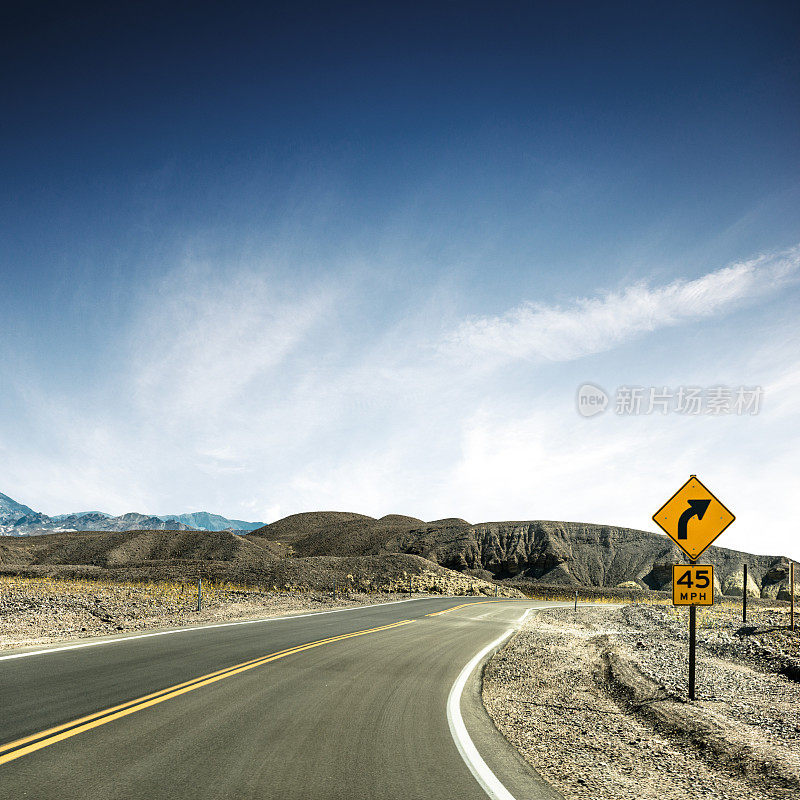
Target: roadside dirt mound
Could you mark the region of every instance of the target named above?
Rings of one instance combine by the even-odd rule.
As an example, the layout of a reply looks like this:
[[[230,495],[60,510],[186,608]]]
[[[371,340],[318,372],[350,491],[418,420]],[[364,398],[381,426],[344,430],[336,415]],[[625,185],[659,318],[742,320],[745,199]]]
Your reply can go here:
[[[195,585],[116,583],[60,579],[54,580],[7,578],[0,577],[0,649],[40,644],[72,638],[79,638],[201,623],[214,623],[373,604],[400,599],[402,595],[351,594],[338,592],[335,598],[328,592],[294,593],[266,591],[260,588],[235,588],[204,583],[202,610],[197,612],[197,590]]]
[[[755,776],[773,789],[800,792],[800,771],[797,758],[791,760],[785,746],[777,749],[774,741],[764,741],[742,729],[741,721],[730,718],[725,710],[689,704],[665,695],[662,685],[643,674],[631,656],[606,650],[602,655],[610,683],[626,700],[630,708],[667,734],[682,737],[690,742],[705,755],[734,772],[739,771],[751,776]],[[740,667],[739,671],[752,674],[757,680],[761,676],[746,667]]]
[[[698,631],[698,701],[686,701],[686,614],[680,620],[681,639],[672,608],[661,606],[629,606],[619,609],[596,606],[541,611],[528,618],[517,635],[487,663],[483,678],[483,700],[496,725],[529,762],[569,800],[681,800],[692,797],[751,800],[779,800],[796,797],[800,787],[800,752],[798,747],[800,689],[777,671],[781,661],[772,654],[770,666],[762,657],[772,652],[765,647],[756,654],[727,635],[739,629],[737,610],[712,609]],[[756,615],[769,619],[779,611],[759,610]]]

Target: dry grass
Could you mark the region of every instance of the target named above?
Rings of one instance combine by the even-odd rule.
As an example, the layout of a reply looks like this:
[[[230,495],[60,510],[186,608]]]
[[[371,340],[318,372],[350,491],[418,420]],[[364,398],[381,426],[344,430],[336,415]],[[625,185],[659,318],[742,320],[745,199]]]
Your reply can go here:
[[[106,598],[110,595],[120,599],[139,600],[146,598],[152,604],[169,606],[177,610],[189,610],[196,607],[197,595],[197,584],[177,581],[160,581],[143,583],[52,577],[34,577],[0,576],[0,615],[9,603],[17,597],[29,598],[32,594],[44,600],[69,598],[75,600],[91,601]],[[213,605],[240,598],[246,594],[262,594],[251,587],[241,586],[228,582],[216,584],[205,579],[202,584],[203,602]]]

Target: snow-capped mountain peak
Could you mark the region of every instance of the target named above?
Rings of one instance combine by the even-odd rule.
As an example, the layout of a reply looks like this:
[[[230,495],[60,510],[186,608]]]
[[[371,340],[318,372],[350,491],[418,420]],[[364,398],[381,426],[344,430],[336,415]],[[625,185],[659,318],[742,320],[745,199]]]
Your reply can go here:
[[[118,516],[96,511],[65,514],[50,517],[16,501],[0,492],[0,535],[32,535],[55,532],[78,531],[172,530],[203,530],[214,531],[229,530],[248,531],[261,527],[265,523],[230,519],[203,511],[189,514],[158,516],[129,512]]]

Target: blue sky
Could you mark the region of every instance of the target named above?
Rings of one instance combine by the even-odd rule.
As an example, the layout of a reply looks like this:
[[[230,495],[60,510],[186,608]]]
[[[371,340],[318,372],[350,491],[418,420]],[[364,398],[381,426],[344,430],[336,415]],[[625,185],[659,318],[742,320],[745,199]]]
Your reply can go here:
[[[416,9],[403,5],[286,4],[285,9],[237,4],[52,4],[18,11],[2,25],[0,264],[4,323],[0,347],[0,491],[48,514],[86,509],[172,513],[201,509],[240,518],[270,520],[290,513],[324,508],[436,518],[584,520],[654,529],[649,517],[691,473],[697,473],[739,517],[718,543],[751,551],[800,555],[794,523],[800,440],[796,397],[800,386],[800,150],[800,14],[790,3],[627,4],[443,3]],[[619,386],[762,386],[763,404],[759,415],[577,415],[574,393],[587,380],[614,394]]]

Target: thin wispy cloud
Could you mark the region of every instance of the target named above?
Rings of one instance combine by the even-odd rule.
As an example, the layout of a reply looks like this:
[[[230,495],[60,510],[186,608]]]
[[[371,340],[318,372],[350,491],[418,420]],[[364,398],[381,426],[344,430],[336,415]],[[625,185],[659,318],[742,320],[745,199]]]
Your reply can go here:
[[[782,446],[765,455],[758,431],[780,431],[780,442],[797,442],[790,428],[797,382],[796,323],[778,291],[798,276],[797,250],[727,266],[694,281],[677,280],[660,287],[633,286],[565,306],[526,307],[494,320],[494,336],[511,329],[517,349],[490,349],[468,338],[491,327],[491,320],[457,322],[457,295],[445,320],[436,317],[440,301],[393,295],[393,319],[364,317],[363,286],[351,276],[335,283],[321,279],[293,288],[266,269],[179,265],[141,295],[122,332],[119,350],[129,356],[97,383],[90,410],[84,393],[66,385],[56,392],[45,382],[31,382],[24,399],[42,440],[58,442],[57,461],[37,450],[17,455],[7,493],[51,513],[83,509],[168,513],[204,509],[240,518],[269,520],[291,512],[327,508],[379,515],[398,512],[430,519],[456,515],[472,520],[549,517],[648,527],[652,487],[669,484],[670,476],[701,470],[721,490],[746,485],[754,450],[773,479],[777,469],[784,484],[792,480],[790,453]],[[586,355],[592,378],[612,388],[590,357],[658,329],[664,333],[712,316],[719,320],[743,304],[778,293],[779,316],[755,310],[746,341],[719,340],[726,354],[724,379],[767,387],[764,417],[725,421],[660,418],[582,420],[574,410],[574,368],[564,362]],[[680,364],[661,364],[663,382],[703,381],[708,363],[683,352]],[[740,492],[737,508],[744,532],[757,502]],[[524,370],[508,371],[501,368],[520,356],[528,359]],[[626,363],[649,359],[645,341]],[[31,433],[4,431],[9,441],[21,441]],[[772,520],[776,524],[783,508],[777,499]],[[486,381],[487,365],[498,372]],[[724,471],[716,464],[724,451]]]
[[[400,511],[422,517],[554,517],[648,524],[646,492],[678,473],[709,470],[708,483],[724,490],[726,469],[739,530],[761,531],[763,521],[744,512],[752,473],[767,476],[782,492],[769,500],[773,521],[792,518],[791,482],[797,476],[800,267],[796,141],[797,84],[785,13],[750,11],[702,43],[681,23],[657,45],[686,59],[663,58],[647,36],[665,20],[663,8],[626,26],[611,18],[565,48],[551,46],[572,13],[499,15],[489,8],[475,16],[458,12],[458,25],[410,25],[408,43],[390,26],[357,13],[332,20],[261,20],[268,46],[249,35],[253,15],[209,57],[205,47],[167,48],[155,62],[165,81],[109,58],[109,36],[83,42],[78,59],[70,38],[35,37],[9,55],[30,86],[12,97],[3,173],[9,198],[2,208],[0,375],[0,491],[49,514],[88,509],[166,513],[202,510],[253,520],[326,507],[377,514]],[[638,420],[581,419],[574,408],[575,388],[585,380],[610,391],[624,384],[762,386],[763,412],[747,419]],[[621,32],[632,51],[591,74],[592,104],[571,67]],[[315,80],[296,56],[318,33],[334,44],[340,32],[365,46],[323,52],[328,80]],[[189,44],[231,17],[223,7],[206,19],[162,20],[164,43],[179,29]],[[107,27],[124,52],[141,52],[140,33],[122,20]],[[86,64],[95,64],[104,106],[102,136],[85,78]],[[429,52],[432,35],[443,58],[409,68],[407,52]],[[739,91],[756,74],[767,77],[764,92]],[[497,35],[473,57],[488,23]],[[664,455],[654,472],[653,447]]]
[[[213,271],[201,265],[189,265],[176,271],[160,283],[141,305],[131,337],[131,374],[140,404],[147,407],[156,406],[185,420],[222,410],[249,389],[254,382],[279,368],[331,312],[338,293],[329,286],[315,286],[303,292],[288,292],[264,270],[248,269]]]
[[[662,287],[651,287],[641,282],[617,292],[608,292],[596,297],[580,298],[567,307],[528,302],[501,315],[465,321],[449,336],[443,346],[445,352],[466,362],[481,365],[497,365],[516,358],[537,361],[568,361],[605,351],[654,331],[727,313],[742,305],[777,292],[789,282],[797,280],[800,269],[800,246],[775,255],[766,255],[730,265],[691,281],[677,280]]]

